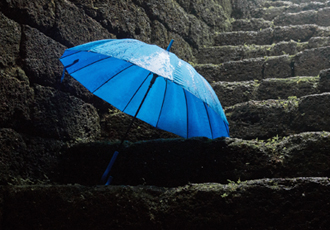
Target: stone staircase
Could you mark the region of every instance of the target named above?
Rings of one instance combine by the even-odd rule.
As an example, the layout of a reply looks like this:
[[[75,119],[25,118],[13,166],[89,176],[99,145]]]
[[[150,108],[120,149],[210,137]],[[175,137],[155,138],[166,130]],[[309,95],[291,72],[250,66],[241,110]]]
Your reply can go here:
[[[66,8],[69,1],[59,0],[54,14],[68,15],[50,26],[44,21],[39,24],[32,21],[43,13],[51,14],[52,3],[37,8],[36,13],[31,9],[40,2],[9,0],[5,2],[15,5],[10,15],[18,22],[14,30],[17,34],[17,48],[14,57],[21,53],[26,55],[17,59],[27,74],[18,67],[8,80],[5,75],[1,81],[12,98],[21,97],[25,103],[7,106],[18,111],[26,107],[27,113],[15,113],[39,126],[24,126],[24,119],[20,118],[19,123],[12,125],[10,118],[15,116],[9,111],[0,133],[0,161],[2,169],[0,192],[0,229],[214,229],[330,229],[329,215],[330,169],[330,46],[330,1],[293,0],[289,1],[241,0],[232,0],[232,14],[231,31],[215,32],[211,43],[207,46],[201,46],[194,53],[194,66],[212,85],[224,108],[230,125],[231,138],[209,140],[205,138],[169,138],[164,133],[164,139],[157,138],[138,122],[129,140],[138,142],[125,142],[125,146],[111,172],[114,177],[113,186],[96,186],[112,154],[117,148],[118,142],[112,141],[122,134],[107,132],[123,129],[123,121],[130,118],[110,109],[109,117],[100,115],[108,113],[101,101],[99,107],[90,94],[79,87],[72,79],[58,87],[56,82],[62,71],[61,67],[51,64],[50,68],[43,63],[55,61],[67,46],[110,36],[105,28],[111,20],[98,22],[97,6],[77,10],[73,4]],[[134,25],[135,16],[145,22],[135,4],[144,7],[156,22],[152,25],[159,29],[172,29],[168,36],[179,34],[182,27],[169,23],[164,28],[159,25],[167,18],[156,14],[158,1],[112,1],[114,9],[115,4],[126,4],[130,21],[127,25]],[[72,27],[77,36],[65,32],[67,21],[75,16],[83,18],[84,9],[91,18],[78,21]],[[87,23],[99,34],[88,38],[84,36]],[[173,10],[178,8],[171,0],[160,6],[162,13],[169,7]],[[129,30],[138,31],[142,40],[146,36],[135,27],[122,31],[120,36],[131,34]],[[61,122],[62,117],[66,117],[64,124],[57,131],[52,123]],[[94,127],[93,135],[82,135],[87,127]],[[104,139],[109,138],[112,142],[95,139],[99,132]],[[40,46],[46,49],[43,55],[36,53]],[[189,5],[191,1],[177,0],[182,5]],[[105,7],[100,10],[106,19],[107,12]],[[90,2],[71,0],[78,5]],[[189,15],[186,20],[197,20],[194,15]],[[200,25],[193,34],[197,36],[200,28],[204,29]],[[104,108],[101,112],[93,107]],[[30,17],[26,26],[25,19]],[[86,122],[78,121],[76,117]]]
[[[231,136],[246,139],[266,139],[276,135],[282,136],[294,134],[303,131],[329,131],[329,126],[324,123],[317,125],[316,119],[327,120],[328,113],[323,112],[329,107],[329,88],[330,48],[330,1],[252,1],[260,3],[258,7],[251,10],[248,15],[237,18],[232,24],[232,32],[215,32],[213,46],[203,47],[196,52],[196,62],[195,67],[213,86],[225,110],[230,126]],[[306,111],[315,107],[305,103],[313,102],[320,105],[320,111]],[[280,123],[283,128],[266,131],[264,127],[276,127]],[[232,15],[240,15],[234,11]]]

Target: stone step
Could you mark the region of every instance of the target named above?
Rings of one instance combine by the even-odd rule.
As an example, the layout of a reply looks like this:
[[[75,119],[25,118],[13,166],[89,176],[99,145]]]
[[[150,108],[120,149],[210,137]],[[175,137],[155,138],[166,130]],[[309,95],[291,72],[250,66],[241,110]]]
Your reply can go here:
[[[296,13],[311,10],[319,10],[323,8],[328,7],[330,6],[330,2],[325,0],[321,1],[312,1],[306,0],[305,2],[301,1],[295,1],[287,2],[277,1],[269,2],[269,1],[264,3],[262,7],[256,9],[251,11],[251,17],[254,18],[262,18],[266,20],[273,20],[279,15],[287,13]]]
[[[307,4],[322,3],[326,3],[330,1],[328,0],[312,0],[314,1],[308,0],[287,0],[290,2],[296,4]],[[274,2],[283,2],[283,0],[271,0]]]
[[[232,22],[232,31],[259,31],[263,29],[266,29],[273,26],[275,24],[271,21],[268,21],[261,18],[252,18],[250,19],[236,19],[236,20]]]
[[[319,10],[314,10],[304,11],[296,13],[289,13],[281,14],[274,19],[274,25],[279,26],[295,25],[314,24],[321,26],[330,26],[330,7],[326,7]]]
[[[168,187],[182,186],[191,183],[204,183],[208,182],[227,183],[228,179],[236,181],[240,178],[242,180],[260,179],[265,177],[272,178],[280,177],[313,176],[329,176],[330,166],[330,132],[308,132],[281,138],[275,135],[268,140],[245,140],[233,138],[220,138],[212,140],[203,137],[186,139],[181,138],[171,139],[161,139],[131,143],[127,141],[111,171],[113,185],[137,185],[141,184]],[[93,186],[97,184],[113,153],[116,149],[119,143],[101,142],[94,142],[75,145],[63,151],[57,170],[59,174],[57,179],[52,179],[53,183],[63,184],[74,183]],[[323,168],[316,166],[324,162]],[[309,115],[307,111],[305,117]]]
[[[276,7],[291,6],[294,4],[293,2],[289,1],[284,1],[280,0],[282,1],[266,1],[263,3],[263,7],[265,8]]]
[[[258,31],[239,31],[231,32],[215,33],[214,38],[214,46],[234,45],[234,46],[247,44],[245,45],[269,45],[280,42],[293,40],[299,42],[305,42],[309,40],[313,37],[330,37],[330,28],[314,25],[294,25],[292,26],[276,26],[273,28],[269,28]]]
[[[330,131],[330,122],[329,118],[330,110],[330,93],[326,92],[326,93],[310,95],[299,98],[293,97],[288,100],[277,100],[255,101],[251,101],[239,104],[226,108],[225,112],[230,126],[230,131],[231,137],[236,137],[244,139],[252,139],[257,138],[262,139],[266,139],[276,135],[281,136],[285,136],[297,133],[309,131]]]
[[[293,96],[300,97],[307,95],[320,93],[325,91],[320,91],[319,79],[321,78],[319,76],[315,77],[294,77],[282,79],[280,78],[271,78],[258,81],[228,82],[216,82],[211,84],[215,92],[220,100],[223,107],[232,106],[236,104],[253,100],[283,99]]]
[[[294,76],[292,72],[293,68],[291,58],[289,55],[283,55],[274,57],[258,58],[246,59],[239,61],[232,61],[219,64],[200,64],[194,65],[195,69],[208,81],[211,83],[219,81],[226,81],[230,82],[237,81],[241,81],[260,80],[268,78],[286,78]]]
[[[262,0],[258,1],[244,0],[238,1],[232,1],[232,17],[236,19],[258,18],[262,18],[270,21],[279,15],[285,13],[295,13],[303,11],[312,10],[317,10],[326,7],[330,6],[330,2],[326,0],[318,1],[312,1],[308,0],[304,1],[266,1]]]
[[[221,46],[203,47],[199,49],[197,53],[195,53],[196,62],[200,64],[220,64],[226,62],[233,61],[270,56],[278,56],[286,54],[290,55],[294,55],[306,49],[319,48],[319,47],[330,46],[330,37],[313,37],[307,42],[285,41],[270,45],[248,45],[230,46],[232,45]]]
[[[224,184],[211,183],[195,184],[172,188],[166,188],[151,186],[113,186],[89,187],[78,185],[54,186],[45,185],[29,186],[13,186],[1,187],[1,214],[0,223],[4,230],[9,229],[21,230],[26,229],[45,229],[51,230],[64,229],[142,229],[147,230],[162,229],[166,230],[171,229],[195,230],[200,229],[299,229],[330,229],[329,201],[330,183],[327,177],[298,178],[274,179],[265,179],[246,181],[239,180]]]
[[[225,183],[229,180],[247,180],[265,178],[306,176],[329,176],[330,168],[329,158],[325,161],[330,151],[330,132],[308,132],[281,138],[274,136],[267,140],[245,140],[234,138],[219,138],[212,140],[203,137],[186,139],[182,138],[162,139],[156,139],[148,141],[130,142],[125,142],[111,171],[112,185],[137,185],[141,184],[166,187],[182,186],[191,183],[203,183],[210,182]],[[1,185],[54,184],[74,184],[78,183],[83,185],[94,186],[100,183],[100,179],[114,151],[118,149],[119,142],[104,141],[72,143],[59,146],[53,143],[54,147],[50,151],[48,143],[41,147],[30,147],[42,140],[30,140],[31,143],[18,138],[19,136],[5,136],[3,131],[1,149],[5,151],[4,159],[11,159],[2,163],[0,178]],[[0,199],[0,222],[1,218],[2,199]],[[43,165],[35,165],[36,161],[41,161]],[[15,152],[15,156],[9,156],[10,152]],[[314,115],[306,112],[305,117]],[[316,167],[322,163],[326,164],[322,167]],[[29,147],[29,152],[23,149]],[[325,112],[330,108],[325,107]],[[312,106],[318,106],[315,102]],[[43,158],[46,152],[46,159]],[[289,109],[289,105],[285,106]]]
[[[200,64],[220,64],[226,62],[233,61],[237,61],[245,59],[256,58],[268,56],[278,56],[286,54],[290,55],[294,55],[298,53],[307,49],[311,49],[316,48],[330,46],[330,37],[313,37],[307,42],[285,41],[270,45],[249,45],[229,46],[231,45],[221,46],[203,47],[199,49],[197,53],[195,53],[196,62]]]
[[[236,81],[262,80],[268,78],[285,78],[299,76],[317,76],[321,70],[330,68],[330,46],[324,47],[304,50],[292,56],[288,55],[258,58],[245,59],[238,61],[231,61],[219,64],[198,64],[194,65],[195,69],[206,79],[211,83],[219,81],[227,81],[231,82]]]

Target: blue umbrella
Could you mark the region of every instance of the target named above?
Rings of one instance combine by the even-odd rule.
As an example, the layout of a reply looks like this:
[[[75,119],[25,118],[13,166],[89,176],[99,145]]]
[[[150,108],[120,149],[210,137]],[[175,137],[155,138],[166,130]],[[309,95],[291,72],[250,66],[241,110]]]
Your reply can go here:
[[[209,84],[192,66],[169,51],[173,41],[172,40],[166,51],[156,45],[152,45],[133,39],[106,39],[83,44],[66,50],[60,59],[64,67],[62,79],[66,70],[69,74],[94,94],[117,108],[133,117],[130,128],[136,117],[160,129],[165,130],[186,138],[200,136],[211,138],[223,137],[229,137],[229,128],[227,120],[217,96]],[[113,156],[106,171],[101,180],[106,181],[110,170],[118,154],[117,150]],[[120,145],[121,146],[128,133],[128,129]],[[107,184],[112,180],[109,176]]]

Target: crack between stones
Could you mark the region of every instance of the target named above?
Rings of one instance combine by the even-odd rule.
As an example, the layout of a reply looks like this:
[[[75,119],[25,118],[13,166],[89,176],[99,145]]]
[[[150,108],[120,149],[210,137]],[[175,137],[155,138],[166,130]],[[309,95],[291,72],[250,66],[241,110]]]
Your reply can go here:
[[[34,26],[30,23],[26,24],[22,23],[18,20],[14,19],[16,18],[11,17],[11,14],[8,14],[7,10],[6,12],[1,11],[7,18],[19,24],[21,28],[21,33],[22,33],[21,37],[20,46],[20,56],[22,53],[22,47],[23,41],[26,41],[22,38],[25,38],[23,34],[24,34],[24,27],[25,25],[37,30],[44,35],[49,38],[57,42],[66,47],[68,47],[63,43],[53,38],[50,34],[46,33],[42,30],[39,28]],[[54,26],[48,31],[52,31],[54,27]],[[55,4],[57,4],[56,1]],[[57,21],[56,18],[55,21]]]
[[[182,38],[185,42],[191,46],[191,48],[196,48],[197,44],[193,44],[189,41],[189,37],[191,29],[191,23],[189,26],[189,34],[186,36],[181,35],[176,32],[172,31],[166,23],[157,16],[150,14],[152,15],[147,14],[147,11],[146,14],[151,22],[154,22],[155,20],[159,21],[166,29],[168,33],[169,32],[176,34]],[[187,15],[191,15],[197,19],[197,20],[202,21],[195,16],[196,15],[190,14],[176,1],[173,1],[178,5],[179,5],[182,9]],[[143,5],[142,5],[135,1],[137,0],[132,0],[134,4],[144,9]],[[209,26],[203,21],[207,26],[209,29]],[[152,16],[154,17],[151,17]]]

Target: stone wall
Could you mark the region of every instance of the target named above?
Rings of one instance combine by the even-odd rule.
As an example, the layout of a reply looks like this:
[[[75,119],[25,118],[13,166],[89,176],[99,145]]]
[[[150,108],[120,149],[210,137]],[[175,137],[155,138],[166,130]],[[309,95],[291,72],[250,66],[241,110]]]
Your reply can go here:
[[[0,229],[2,229],[119,229],[329,229],[329,183],[330,147],[329,143],[330,49],[330,2],[325,0],[310,1],[306,0],[281,1],[277,0],[122,0],[54,0],[6,0],[0,2]],[[175,40],[171,51],[184,60],[190,62],[212,85],[223,106],[230,125],[231,138],[220,138],[213,140],[202,138],[183,139],[167,132],[158,130],[140,121],[135,123],[111,173],[114,178],[112,186],[96,186],[112,154],[130,122],[131,118],[93,95],[67,74],[60,83],[63,68],[59,60],[65,49],[91,41],[109,39],[133,38],[165,48],[171,39]]]

